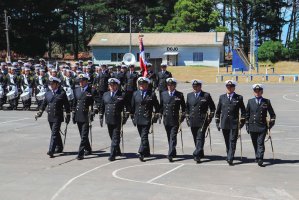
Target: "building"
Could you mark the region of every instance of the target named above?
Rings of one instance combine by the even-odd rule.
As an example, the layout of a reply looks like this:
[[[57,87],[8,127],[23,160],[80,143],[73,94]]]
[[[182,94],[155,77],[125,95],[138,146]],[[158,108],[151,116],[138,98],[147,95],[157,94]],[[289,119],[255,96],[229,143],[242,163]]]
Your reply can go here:
[[[164,62],[171,66],[205,66],[218,67],[224,60],[224,50],[225,32],[187,32],[185,33],[143,33],[143,39],[145,48],[146,58],[148,61],[154,64]],[[121,62],[125,53],[129,53],[130,39],[130,33],[96,33],[89,44],[92,50],[94,63],[99,64],[103,63],[110,64],[117,64]],[[139,59],[139,46],[138,33],[132,33],[132,53],[136,56],[137,62]]]

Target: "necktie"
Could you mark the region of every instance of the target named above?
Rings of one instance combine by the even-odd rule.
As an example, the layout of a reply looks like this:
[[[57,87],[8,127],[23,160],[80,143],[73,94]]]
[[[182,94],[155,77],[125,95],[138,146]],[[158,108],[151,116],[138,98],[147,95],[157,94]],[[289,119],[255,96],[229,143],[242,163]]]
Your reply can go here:
[[[195,93],[195,97],[198,98],[199,94],[198,96],[198,93]]]
[[[81,88],[81,92],[84,92],[84,88]]]
[[[53,95],[55,95],[55,91],[53,90],[52,89]]]
[[[111,97],[114,97],[115,93],[116,92],[111,92]]]

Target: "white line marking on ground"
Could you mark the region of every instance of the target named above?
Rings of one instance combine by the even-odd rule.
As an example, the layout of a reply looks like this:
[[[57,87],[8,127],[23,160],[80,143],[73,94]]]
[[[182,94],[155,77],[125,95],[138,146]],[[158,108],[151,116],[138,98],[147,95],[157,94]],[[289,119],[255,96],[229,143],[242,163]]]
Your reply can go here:
[[[298,100],[296,100],[288,98],[286,97],[290,94],[285,94],[284,96],[283,94],[283,99],[287,101],[299,102]]]
[[[21,118],[23,119],[13,120],[2,122],[0,122],[0,124],[4,124],[12,122],[22,121],[27,120],[32,118]]]
[[[79,178],[94,171],[114,163],[118,162],[119,161],[115,161],[113,162],[107,163],[94,168],[78,175],[79,176],[76,176],[71,179],[65,184],[52,196],[51,200],[55,200],[59,195],[64,190],[74,181]]]
[[[130,179],[121,177],[118,174],[118,172],[131,168],[143,166],[165,165],[174,165],[177,163],[158,163],[154,164],[133,165],[121,168],[116,170],[112,172],[113,177],[120,180],[132,182],[146,184],[161,186],[178,189],[193,191],[207,193],[216,195],[221,196],[225,196],[233,198],[236,198],[241,199],[239,198],[245,199],[260,200],[262,199],[251,197],[242,196],[234,195],[230,195],[216,192],[212,191],[197,189],[186,187],[174,186],[163,184],[151,182],[147,182]],[[179,166],[175,168],[174,169],[178,168],[178,167],[182,167],[182,163],[181,165],[180,163]],[[198,164],[194,164],[192,165],[197,165],[198,167]],[[187,164],[183,164],[184,165],[186,165]]]
[[[182,167],[183,166],[185,165],[183,164],[182,164],[178,166],[160,175],[148,181],[147,182],[147,183],[151,183],[160,178],[161,178],[166,175]]]

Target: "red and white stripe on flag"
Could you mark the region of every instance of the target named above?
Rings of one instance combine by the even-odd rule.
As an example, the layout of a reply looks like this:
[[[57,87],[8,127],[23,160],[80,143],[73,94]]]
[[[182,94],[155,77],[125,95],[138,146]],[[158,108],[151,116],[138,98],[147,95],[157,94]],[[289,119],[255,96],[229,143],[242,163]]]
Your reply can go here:
[[[145,55],[143,42],[142,38],[139,38],[139,40],[140,46],[139,44],[140,52],[139,57],[140,67],[142,72],[142,76],[145,77],[147,76],[147,69],[146,64],[147,64],[145,59]]]

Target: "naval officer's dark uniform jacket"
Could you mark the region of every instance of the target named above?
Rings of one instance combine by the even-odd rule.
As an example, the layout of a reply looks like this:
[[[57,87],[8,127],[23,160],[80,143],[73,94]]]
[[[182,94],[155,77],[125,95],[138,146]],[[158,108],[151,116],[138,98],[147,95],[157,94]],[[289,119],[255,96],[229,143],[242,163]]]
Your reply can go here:
[[[112,157],[119,156],[121,155],[120,146],[119,148],[120,140],[120,135],[122,119],[122,113],[123,115],[125,110],[124,108],[125,102],[124,93],[123,93],[119,90],[115,92],[114,93],[109,91],[105,93],[104,94],[102,100],[100,111],[100,115],[105,115],[105,121],[107,125],[110,138],[111,138],[111,149],[110,156]]]
[[[125,75],[125,87],[124,85],[125,91],[125,96],[127,104],[124,106],[126,106],[126,110],[131,110],[131,104],[130,104],[132,100],[133,94],[137,89],[137,80],[139,76],[137,72],[136,71],[130,72],[132,71],[127,71]]]
[[[275,121],[276,117],[274,110],[269,99],[263,98],[259,99],[255,98],[253,98],[249,100],[248,101],[246,109],[246,126],[248,132],[251,136],[252,141],[255,151],[255,155],[257,160],[263,159],[265,150],[265,146],[264,143],[267,132],[269,128],[269,124],[267,122],[267,116],[269,112],[270,117],[270,121]]]
[[[202,91],[200,93],[196,93],[192,92],[188,94],[187,93],[186,107],[186,111],[187,119],[191,128],[191,130],[196,148],[193,154],[194,157],[198,157],[202,158],[204,156],[204,152],[205,134],[208,126],[214,116],[216,108],[215,109],[215,104],[210,94],[206,92]]]
[[[91,147],[89,140],[89,129],[90,117],[93,111],[94,98],[92,89],[91,85],[88,85],[84,88],[79,87],[74,90],[74,94],[73,115],[73,122],[77,124],[79,131],[81,139],[81,140],[78,153],[78,157],[81,158],[84,156],[84,151],[86,151],[86,153],[90,154],[92,150]]]
[[[168,78],[172,78],[172,76],[171,72],[167,71],[161,71],[158,73],[157,80],[157,84],[160,96],[161,99],[161,93],[165,91],[167,91],[167,86],[166,79]]]
[[[65,121],[64,120],[63,108],[67,114],[70,114],[70,107],[65,91],[59,87],[56,92],[53,92],[53,90],[48,90],[50,91],[46,92],[45,97],[41,106],[41,111],[43,112],[47,108],[48,117],[48,121],[51,129],[51,139],[49,148],[49,152],[50,154],[54,154],[55,152],[55,148],[58,147],[58,151],[62,151],[63,147],[60,131],[61,123]]]
[[[133,117],[133,121],[134,125],[137,125],[137,127],[139,134],[141,138],[141,142],[139,150],[139,154],[145,156],[150,156],[150,148],[148,138],[149,131],[151,126],[152,120],[153,109],[155,109],[154,113],[159,113],[159,103],[155,94],[155,93],[149,90],[145,92],[145,93],[139,90],[138,90],[134,92],[131,103],[131,108],[130,112]]]
[[[232,161],[234,158],[238,136],[240,115],[239,113],[241,112],[241,119],[245,121],[246,113],[245,105],[244,104],[243,100],[243,96],[233,93],[231,97],[229,98],[228,99],[228,94],[224,94],[220,96],[218,104],[216,111],[216,117],[215,115],[216,120],[220,120],[220,127],[222,130],[226,144],[227,158],[228,161]]]
[[[106,71],[99,73],[96,79],[94,79],[93,85],[94,85],[96,89],[96,94],[94,90],[94,92],[95,100],[98,107],[101,107],[102,98],[104,93],[108,91],[108,81],[110,77],[110,74],[107,69]]]
[[[175,90],[172,95],[171,95],[169,91],[165,91],[161,93],[160,106],[160,114],[162,115],[163,119],[163,124],[164,124],[167,135],[168,142],[169,146],[168,156],[175,157],[176,155],[177,135],[180,124],[181,123],[180,118],[180,110],[182,115],[184,115],[186,106],[183,93],[176,90]],[[182,116],[181,119],[184,118],[184,116]]]

